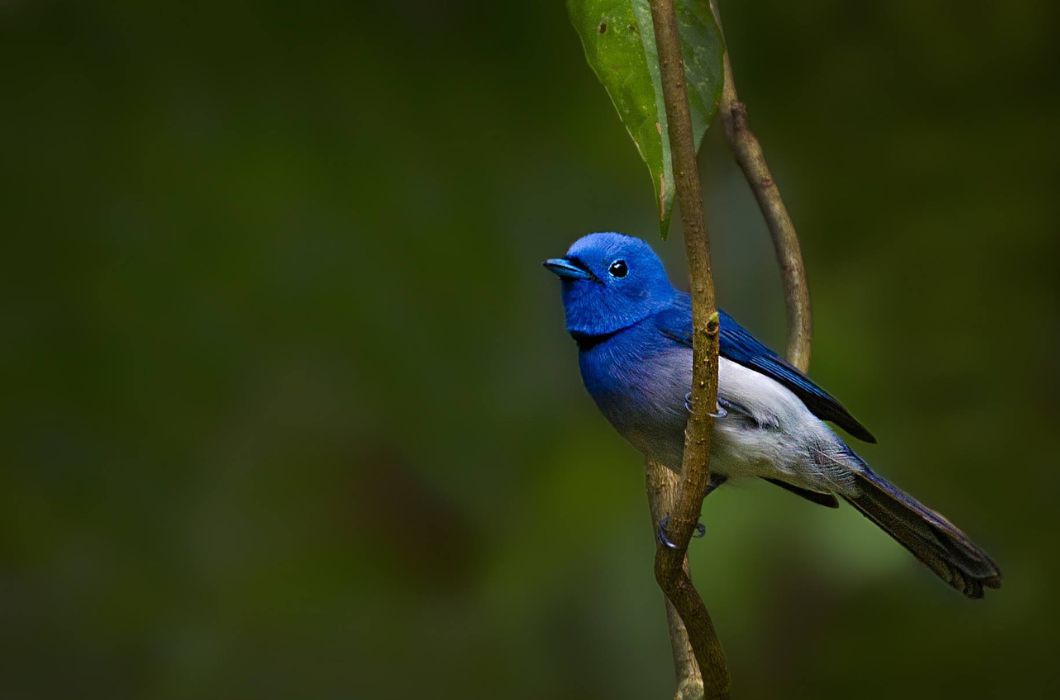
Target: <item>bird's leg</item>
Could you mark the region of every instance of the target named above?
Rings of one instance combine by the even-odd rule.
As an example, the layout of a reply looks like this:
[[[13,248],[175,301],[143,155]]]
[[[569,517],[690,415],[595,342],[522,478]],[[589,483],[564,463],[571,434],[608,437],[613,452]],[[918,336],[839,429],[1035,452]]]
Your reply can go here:
[[[668,538],[665,531],[669,523],[669,514],[660,521],[657,532],[657,537],[663,545],[671,549],[676,549],[677,545]],[[711,473],[709,483],[705,488],[703,495],[704,499],[727,481],[729,477],[716,473]],[[706,526],[701,523],[697,523],[692,537],[701,538],[706,534]],[[726,409],[717,403],[717,413],[710,414],[717,419],[727,415]],[[687,393],[685,399],[685,407],[691,413],[691,393]]]

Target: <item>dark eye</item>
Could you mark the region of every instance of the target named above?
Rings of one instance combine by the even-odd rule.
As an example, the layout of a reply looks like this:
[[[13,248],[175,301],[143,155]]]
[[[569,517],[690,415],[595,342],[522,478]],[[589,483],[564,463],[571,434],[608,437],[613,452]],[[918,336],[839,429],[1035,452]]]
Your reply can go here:
[[[628,273],[628,267],[625,261],[621,260],[617,260],[612,262],[608,269],[609,274],[614,277],[619,278],[625,277]]]

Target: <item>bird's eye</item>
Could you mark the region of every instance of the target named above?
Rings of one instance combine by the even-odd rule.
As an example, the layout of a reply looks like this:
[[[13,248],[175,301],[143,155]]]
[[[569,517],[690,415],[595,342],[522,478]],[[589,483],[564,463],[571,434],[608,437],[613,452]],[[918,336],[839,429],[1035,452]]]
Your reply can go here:
[[[628,273],[628,266],[624,260],[617,260],[612,262],[608,269],[609,274],[614,277],[619,278],[625,277]]]

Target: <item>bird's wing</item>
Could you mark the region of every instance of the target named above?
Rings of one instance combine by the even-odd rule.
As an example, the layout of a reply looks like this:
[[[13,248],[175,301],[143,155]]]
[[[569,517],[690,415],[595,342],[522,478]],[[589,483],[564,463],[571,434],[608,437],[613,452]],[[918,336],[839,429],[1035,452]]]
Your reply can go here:
[[[859,439],[872,443],[877,442],[872,434],[859,422],[835,399],[788,362],[757,340],[724,311],[719,310],[720,325],[719,346],[720,355],[732,361],[759,372],[781,384],[797,395],[814,415],[823,420],[831,421]],[[691,301],[687,294],[680,294],[673,304],[656,314],[655,323],[660,332],[670,338],[688,347],[692,347],[692,328]]]

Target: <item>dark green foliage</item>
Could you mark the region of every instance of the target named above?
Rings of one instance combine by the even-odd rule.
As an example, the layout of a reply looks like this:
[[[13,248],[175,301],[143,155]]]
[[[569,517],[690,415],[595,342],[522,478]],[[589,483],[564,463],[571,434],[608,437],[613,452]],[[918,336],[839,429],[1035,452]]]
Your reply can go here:
[[[617,112],[649,170],[657,202],[661,235],[666,238],[675,196],[675,187],[658,59],[648,0],[568,0],[567,6],[572,23],[582,42],[587,61],[610,96]],[[677,0],[676,6],[695,140],[697,149],[715,113],[722,86],[723,41],[706,0]]]
[[[586,64],[561,2],[39,2],[14,0],[0,5],[0,568],[4,698],[124,698],[646,700],[673,683],[661,596],[647,566],[654,550],[639,459],[602,420],[581,386],[554,278],[539,266],[585,231],[614,228],[654,239],[658,219],[627,137]],[[1056,2],[755,2],[723,5],[741,89],[804,243],[815,309],[814,378],[835,391],[881,440],[863,453],[877,470],[961,524],[1004,568],[1006,588],[976,604],[951,591],[851,508],[821,509],[766,483],[726,487],[711,497],[707,536],[692,545],[692,563],[730,655],[737,698],[1056,698],[1059,649],[1056,446],[1060,289],[1056,183]],[[711,143],[708,192],[720,303],[775,347],[784,337],[782,295],[762,218],[722,143]],[[680,282],[683,251],[675,240],[658,246]]]

